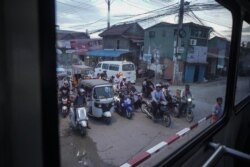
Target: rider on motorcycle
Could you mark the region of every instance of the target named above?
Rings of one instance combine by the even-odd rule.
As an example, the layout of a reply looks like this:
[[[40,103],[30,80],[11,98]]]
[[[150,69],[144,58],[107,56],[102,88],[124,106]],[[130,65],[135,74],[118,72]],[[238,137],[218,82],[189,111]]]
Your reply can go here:
[[[169,102],[172,98],[172,96],[169,88],[169,84],[167,83],[163,85],[162,88],[164,94],[167,101]]]
[[[186,84],[185,87],[186,88],[181,91],[181,95],[179,96],[181,96],[181,100],[180,111],[184,111],[182,110],[185,109],[187,106],[187,101],[188,97],[192,97],[192,95],[190,89],[190,85],[188,84]]]
[[[126,80],[126,76],[123,76],[121,81],[120,82],[120,89],[126,89],[127,81]]]
[[[116,84],[116,88],[119,89],[121,78],[120,77],[120,73],[117,73],[114,79],[114,83]]]
[[[76,120],[76,108],[81,107],[85,107],[87,103],[86,100],[85,94],[85,90],[84,89],[80,87],[79,89],[78,87],[78,93],[75,99],[73,104],[74,108],[75,122]],[[90,127],[88,123],[88,120],[87,123],[87,128],[91,129],[90,128]]]
[[[110,79],[109,78],[109,83],[113,84],[114,82],[114,78],[116,78],[112,75]]]
[[[128,81],[126,85],[128,95],[129,93],[133,93],[136,92],[136,89],[134,85],[133,84],[134,81]]]
[[[103,73],[101,73],[101,79],[102,79],[106,80],[108,76],[107,75],[107,71],[103,71]]]
[[[166,101],[165,97],[162,90],[161,84],[157,83],[159,84],[156,84],[156,89],[151,93],[152,99],[151,106],[152,104],[152,112],[155,119],[156,117],[157,110],[158,110],[160,106],[160,102],[162,101]]]
[[[61,97],[64,96],[66,96],[69,100],[70,95],[70,91],[69,82],[66,80],[64,80],[63,83],[63,85],[59,90]]]

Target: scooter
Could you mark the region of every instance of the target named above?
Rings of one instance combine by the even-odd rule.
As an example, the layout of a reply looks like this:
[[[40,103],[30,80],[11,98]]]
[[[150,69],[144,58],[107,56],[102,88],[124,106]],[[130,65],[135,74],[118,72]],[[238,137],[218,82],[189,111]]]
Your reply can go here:
[[[115,102],[115,111],[119,114],[125,116],[129,119],[132,119],[134,110],[133,107],[132,101],[130,97],[126,96],[122,99],[118,96],[114,96]]]
[[[160,105],[159,110],[156,111],[156,116],[157,114],[156,119],[154,116],[152,112],[153,111],[152,108],[153,110],[151,103],[152,102],[146,101],[142,101],[142,105],[141,109],[143,113],[145,113],[148,118],[151,119],[159,121],[165,125],[167,127],[169,127],[171,124],[171,118],[168,112],[167,107],[167,102],[163,101],[160,102]]]
[[[70,101],[67,96],[63,96],[61,99],[61,113],[64,119],[69,113],[70,103]]]
[[[85,136],[87,132],[87,128],[88,120],[87,113],[85,107],[79,107],[75,108],[76,111],[74,112],[74,108],[72,107],[71,106],[69,116],[70,124],[70,128],[71,126],[74,130],[78,130],[80,132],[81,136]],[[76,116],[75,114],[76,112]]]

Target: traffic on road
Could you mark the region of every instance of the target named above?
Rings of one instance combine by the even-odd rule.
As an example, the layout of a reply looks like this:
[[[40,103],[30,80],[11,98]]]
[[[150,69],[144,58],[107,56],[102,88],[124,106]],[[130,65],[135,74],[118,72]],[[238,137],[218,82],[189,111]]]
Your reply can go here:
[[[126,77],[117,75],[118,76],[108,78],[98,78],[86,79],[80,80],[78,86],[70,88],[69,84],[70,80],[66,80],[59,90],[60,97],[60,90],[65,87],[69,90],[68,94],[72,104],[69,108],[69,116],[66,116],[59,112],[60,125],[61,154],[72,152],[70,158],[62,158],[62,165],[72,163],[80,165],[85,164],[96,166],[95,162],[103,165],[100,166],[119,166],[131,159],[134,155],[155,145],[164,139],[189,126],[212,113],[212,109],[215,102],[216,97],[224,97],[226,78],[222,78],[217,81],[197,84],[175,85],[171,85],[171,83],[161,80],[155,84],[144,78],[137,79],[137,82],[130,81],[126,81]],[[83,113],[78,112],[75,106],[76,101],[84,107]],[[203,127],[204,129],[212,123],[210,118]],[[72,119],[75,119],[78,125],[72,126]],[[82,101],[76,100],[78,96],[83,96]],[[80,152],[84,152],[81,160],[79,160]],[[76,113],[77,117],[72,117],[72,113]],[[85,124],[79,122],[86,120]],[[80,126],[84,127],[84,131],[79,127]],[[176,149],[181,145],[176,144]],[[78,91],[82,89],[82,94]],[[73,127],[78,127],[78,131]],[[181,140],[190,140],[184,138]],[[87,156],[91,154],[96,156]]]

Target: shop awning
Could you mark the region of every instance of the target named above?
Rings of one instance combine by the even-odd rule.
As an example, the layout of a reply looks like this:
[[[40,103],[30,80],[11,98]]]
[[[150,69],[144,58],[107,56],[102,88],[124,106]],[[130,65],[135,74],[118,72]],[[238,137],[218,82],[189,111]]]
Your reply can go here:
[[[92,50],[94,51],[90,51],[86,52],[87,57],[88,56],[97,57],[118,57],[124,55],[122,54],[126,54],[130,52],[129,51],[119,50]]]

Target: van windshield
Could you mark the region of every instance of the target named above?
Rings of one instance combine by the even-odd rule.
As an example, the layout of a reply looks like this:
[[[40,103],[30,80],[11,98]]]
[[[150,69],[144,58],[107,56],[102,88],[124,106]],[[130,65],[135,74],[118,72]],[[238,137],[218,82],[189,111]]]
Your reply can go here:
[[[122,71],[131,71],[135,70],[134,65],[132,64],[125,64],[123,65],[122,66]]]
[[[102,87],[97,87],[94,89],[94,93],[93,95],[95,99],[96,99],[112,98],[113,96],[113,87],[111,86],[104,86]]]

